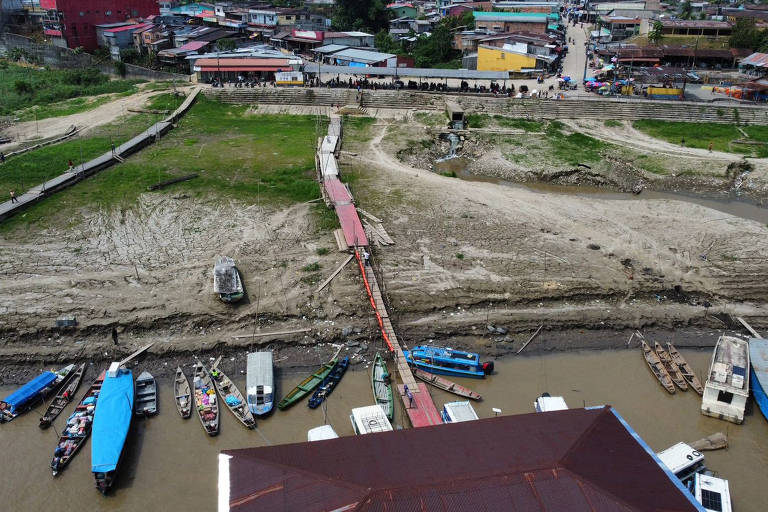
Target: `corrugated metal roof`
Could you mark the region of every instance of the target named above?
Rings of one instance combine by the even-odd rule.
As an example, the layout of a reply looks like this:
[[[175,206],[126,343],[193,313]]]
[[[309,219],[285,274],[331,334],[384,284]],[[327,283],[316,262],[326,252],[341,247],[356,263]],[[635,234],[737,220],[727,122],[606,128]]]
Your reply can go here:
[[[748,65],[756,67],[768,67],[768,54],[756,52],[741,60],[739,65]]]
[[[350,47],[346,45],[331,44],[325,45],[314,49],[313,51],[319,53],[327,54],[332,53],[343,50]]]
[[[396,55],[387,53],[377,52],[350,48],[333,54],[333,57],[339,59],[365,63],[374,63],[383,61],[397,56]]]
[[[701,510],[633,430],[609,407],[490,418],[476,421],[348,437],[318,442],[225,451],[229,455],[230,511],[277,511],[300,510],[310,512],[323,510],[396,511],[558,510],[595,512],[612,511],[620,512],[661,510],[683,512]]]
[[[178,48],[178,50],[183,51],[195,51],[209,44],[209,42],[203,41],[191,41]]]

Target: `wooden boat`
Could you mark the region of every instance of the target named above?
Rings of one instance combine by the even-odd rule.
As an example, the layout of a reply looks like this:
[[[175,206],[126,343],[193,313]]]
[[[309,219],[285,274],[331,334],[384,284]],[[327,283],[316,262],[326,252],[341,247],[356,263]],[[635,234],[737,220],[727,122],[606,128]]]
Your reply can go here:
[[[688,386],[679,369],[668,352],[656,341],[654,344],[654,350],[659,357],[662,364],[675,385],[683,391],[687,391]]]
[[[217,259],[214,269],[214,292],[218,294],[220,299],[224,302],[229,303],[235,303],[242,299],[244,295],[244,290],[241,277],[233,259],[226,257],[222,257]]]
[[[155,378],[148,372],[143,371],[136,380],[136,399],[135,414],[138,416],[151,416],[157,414],[157,386]]]
[[[641,340],[641,346],[643,353],[643,355],[651,371],[670,394],[675,394],[675,387],[673,382],[660,360],[659,357],[644,340]]]
[[[373,365],[373,370],[371,376],[371,383],[374,397],[376,404],[380,405],[389,421],[392,421],[394,414],[394,407],[393,394],[390,375],[387,369],[386,364],[381,354],[377,352]]]
[[[51,463],[52,473],[54,477],[65,468],[90,436],[96,404],[106,372],[102,371],[98,378],[94,381],[76,407],[72,415],[68,418],[67,423],[59,438]]]
[[[672,343],[667,343],[667,351],[679,370],[682,376],[691,388],[701,396],[703,393],[703,387],[693,370],[687,362]]]
[[[215,386],[207,369],[200,361],[197,361],[194,370],[194,402],[201,424],[208,435],[213,436],[219,434],[219,411],[218,400]]]
[[[278,404],[278,408],[282,410],[291,406],[305,397],[315,389],[330,373],[339,360],[334,359],[326,363],[311,375],[305,379],[287,394],[283,398]]]
[[[238,420],[247,428],[251,429],[255,428],[256,423],[252,414],[247,405],[245,398],[237,387],[218,367],[218,359],[212,367],[212,376],[219,393],[220,398],[227,407]]]
[[[31,410],[35,405],[59,389],[64,381],[74,369],[75,365],[71,364],[56,372],[50,371],[45,371],[33,379],[22,386],[4,399],[0,401],[0,423],[11,421],[19,415]]]
[[[434,374],[446,375],[463,377],[482,378],[492,373],[494,369],[493,361],[481,362],[479,354],[457,350],[446,347],[424,346],[416,346],[412,350],[403,352],[408,364]]]
[[[465,387],[434,374],[432,374],[418,368],[413,368],[412,370],[415,377],[436,387],[457,395],[475,400],[482,400],[482,396],[479,394]]]
[[[39,427],[44,429],[50,426],[51,424],[72,400],[82,380],[85,370],[85,362],[74,371],[69,374],[63,382],[59,392],[52,400],[39,422]]]
[[[187,419],[191,416],[191,408],[192,402],[189,382],[181,367],[177,367],[174,385],[174,392],[177,409],[182,418]]]
[[[329,375],[328,375],[310,398],[308,402],[308,407],[315,410],[333,391],[344,375],[349,365],[349,357],[344,357],[334,368]]]
[[[761,338],[749,338],[749,349],[751,365],[751,379],[752,393],[755,400],[764,417],[768,420],[768,340]]]

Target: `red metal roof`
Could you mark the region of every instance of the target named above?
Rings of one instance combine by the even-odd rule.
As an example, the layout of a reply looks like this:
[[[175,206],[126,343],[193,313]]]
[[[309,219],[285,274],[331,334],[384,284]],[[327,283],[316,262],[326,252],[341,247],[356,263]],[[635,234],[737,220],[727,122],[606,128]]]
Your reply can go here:
[[[337,179],[327,179],[322,183],[331,201],[340,203],[351,202],[353,199],[349,192],[342,182]]]
[[[318,442],[225,451],[229,455],[230,511],[316,511],[339,510],[374,511],[567,511],[571,512],[696,511],[693,499],[636,434],[612,408],[578,409],[492,418],[475,421],[342,438]]]
[[[191,41],[179,47],[179,50],[186,51],[192,51],[197,50],[209,44],[209,41]]]
[[[103,31],[106,33],[112,33],[121,32],[129,30],[134,31],[149,26],[149,24],[136,24],[132,25],[129,25]]]
[[[349,247],[360,246],[368,246],[367,238],[354,205],[352,204],[346,204],[344,205],[335,205],[335,209],[341,225],[347,243]]]

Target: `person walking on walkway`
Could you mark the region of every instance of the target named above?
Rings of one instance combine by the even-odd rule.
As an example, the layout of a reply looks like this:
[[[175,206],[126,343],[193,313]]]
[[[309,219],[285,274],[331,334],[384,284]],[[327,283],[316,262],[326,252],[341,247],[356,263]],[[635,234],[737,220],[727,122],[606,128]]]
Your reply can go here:
[[[711,154],[713,148],[713,144],[711,141],[708,145],[708,150]]]
[[[16,197],[15,191],[11,189],[10,194],[11,203],[18,203],[18,199]]]
[[[370,266],[370,254],[364,248],[363,253],[363,257],[365,265],[366,266]]]
[[[6,158],[4,154],[4,152],[0,152],[0,164],[6,163],[5,162]]]
[[[116,148],[114,142],[111,143],[111,148],[112,156],[115,156],[116,154]]]
[[[118,333],[116,328],[114,327],[113,327],[111,332],[112,340],[113,338],[114,345],[118,345]]]

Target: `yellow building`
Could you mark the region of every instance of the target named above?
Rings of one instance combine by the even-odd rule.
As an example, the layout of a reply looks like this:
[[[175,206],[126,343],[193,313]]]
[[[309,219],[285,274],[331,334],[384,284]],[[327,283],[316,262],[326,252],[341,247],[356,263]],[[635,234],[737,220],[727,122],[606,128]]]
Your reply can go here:
[[[532,55],[526,53],[527,47],[523,44],[524,49],[521,51],[516,48],[512,49],[507,49],[483,45],[478,45],[477,64],[477,71],[511,71],[518,72],[524,69],[532,69],[536,68],[536,56]]]

